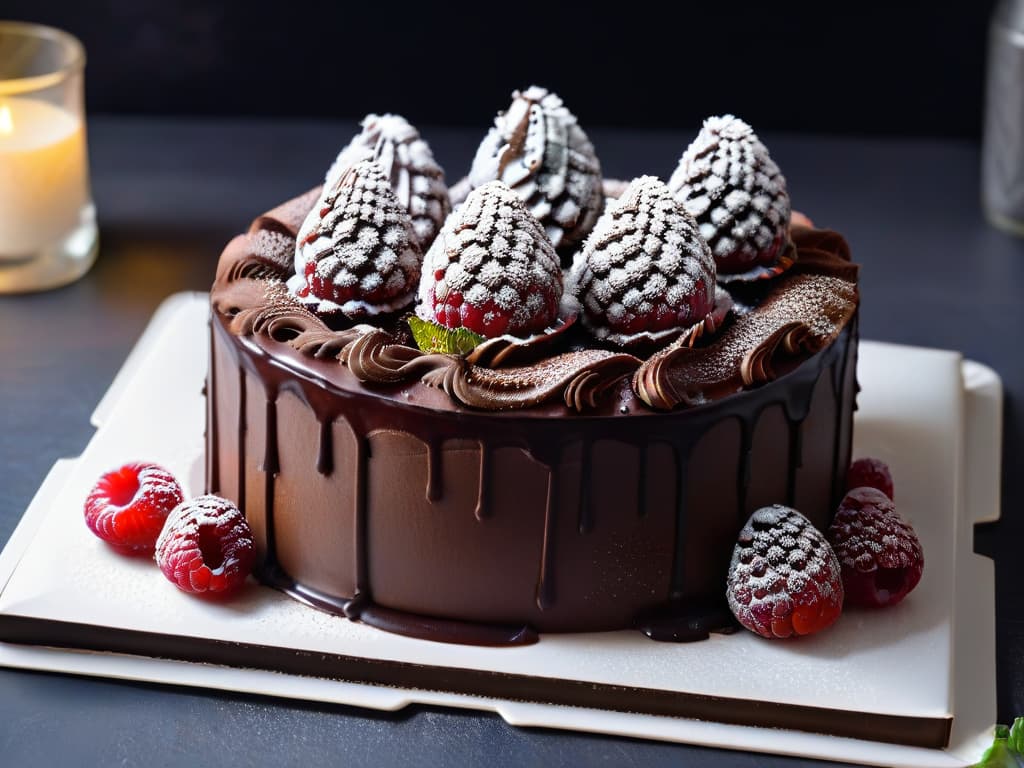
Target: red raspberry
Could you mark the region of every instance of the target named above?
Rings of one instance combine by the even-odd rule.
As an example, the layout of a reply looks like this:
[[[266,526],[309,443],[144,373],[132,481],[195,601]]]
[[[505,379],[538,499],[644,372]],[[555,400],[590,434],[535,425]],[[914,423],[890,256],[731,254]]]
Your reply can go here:
[[[668,185],[673,195],[696,220],[716,262],[719,276],[741,274],[759,266],[773,266],[787,244],[791,207],[785,179],[765,146],[747,123],[731,115],[707,118],[698,136],[685,151]]]
[[[844,595],[839,562],[822,534],[800,512],[781,505],[773,505],[755,511],[742,530],[734,550],[727,581],[727,598],[733,614],[744,627],[766,638],[783,638],[814,633],[830,626],[841,613]]]
[[[623,345],[680,332],[703,320],[714,309],[716,268],[714,259],[694,220],[660,180],[650,175],[632,180],[619,199],[603,213],[581,251],[574,261],[569,280],[570,289],[582,306],[582,322],[599,338]]]
[[[899,603],[920,581],[924,565],[923,550],[913,528],[898,515],[891,499],[877,488],[861,487],[848,491],[827,533],[840,562],[847,600],[856,605],[871,607],[882,607]]]
[[[493,181],[473,190],[465,201],[448,219],[426,255],[420,285],[418,314],[422,318],[453,329],[463,327],[488,338],[509,334],[522,337],[541,332],[556,322],[563,291],[563,280],[559,259],[544,229],[515,193],[501,182]]]
[[[855,488],[866,487],[874,488],[880,491],[890,498],[894,500],[894,483],[889,467],[879,459],[873,458],[861,458],[852,463],[848,471],[846,486],[848,491]]]
[[[172,474],[156,464],[136,462],[127,464],[101,476],[87,497],[84,506],[85,521],[90,530],[116,550],[126,554],[151,554],[169,512],[184,500],[182,489]]]
[[[364,159],[348,168],[311,211],[302,225],[295,254],[295,277],[288,282],[291,290],[315,311],[331,316],[342,315],[351,319],[399,310],[412,303],[419,278],[422,255],[409,213],[394,194],[390,182],[377,164]]]
[[[179,505],[172,511],[156,544],[156,561],[164,575],[181,590],[190,593],[229,593],[240,586],[252,569],[255,557],[255,546],[250,528],[243,514],[231,501],[212,495],[205,495]]]

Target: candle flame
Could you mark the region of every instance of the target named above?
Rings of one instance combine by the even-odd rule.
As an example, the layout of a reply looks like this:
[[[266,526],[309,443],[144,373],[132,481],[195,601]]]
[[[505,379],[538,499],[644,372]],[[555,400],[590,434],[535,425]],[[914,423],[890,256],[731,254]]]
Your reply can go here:
[[[8,135],[13,133],[14,129],[14,124],[12,114],[9,106],[5,104],[0,105],[0,135]]]

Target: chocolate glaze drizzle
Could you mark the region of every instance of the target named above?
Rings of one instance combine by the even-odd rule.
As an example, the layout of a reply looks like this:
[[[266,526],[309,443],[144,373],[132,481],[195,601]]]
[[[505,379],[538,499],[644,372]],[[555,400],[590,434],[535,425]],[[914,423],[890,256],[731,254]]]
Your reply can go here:
[[[855,269],[843,261],[845,244],[828,233],[794,234],[806,244],[807,257],[780,281],[801,279],[809,288],[800,295],[824,302],[828,323],[790,322],[788,313],[808,308],[806,302],[787,309],[783,282],[776,290],[782,297],[733,321],[724,338],[737,358],[736,378],[716,382],[702,395],[685,384],[694,369],[707,376],[706,361],[718,340],[699,348],[675,346],[643,363],[628,354],[576,349],[517,367],[490,368],[450,355],[427,355],[398,343],[385,330],[363,326],[335,332],[287,297],[278,281],[251,277],[253,270],[236,266],[250,258],[236,239],[225,253],[212,297],[207,476],[210,489],[220,489],[223,446],[219,439],[218,403],[228,396],[218,389],[215,360],[231,359],[239,370],[239,415],[236,447],[240,503],[245,501],[245,452],[258,448],[246,423],[247,377],[262,383],[265,396],[263,507],[245,510],[251,518],[262,518],[266,551],[257,572],[260,578],[313,606],[403,634],[450,642],[498,645],[536,642],[537,634],[528,624],[564,626],[559,570],[564,548],[578,548],[561,524],[562,468],[569,446],[580,445],[580,476],[573,529],[588,541],[612,521],[595,520],[593,457],[596,439],[628,445],[638,458],[634,501],[637,524],[650,516],[648,484],[665,481],[648,473],[649,449],[660,444],[671,448],[675,502],[670,568],[663,585],[638,605],[632,623],[656,640],[694,640],[732,624],[720,589],[696,591],[687,581],[691,525],[691,453],[706,433],[724,421],[737,420],[740,444],[736,480],[735,530],[746,520],[754,435],[761,416],[768,407],[781,406],[788,426],[786,494],[790,502],[797,498],[804,426],[820,379],[830,380],[836,422],[828,504],[833,510],[848,457],[854,381],[847,371],[856,351]],[[371,578],[368,467],[371,434],[382,431],[406,433],[425,446],[426,480],[423,496],[430,507],[444,499],[445,442],[479,445],[478,491],[472,515],[476,525],[487,525],[493,516],[495,450],[518,447],[544,469],[547,477],[533,601],[537,612],[525,621],[482,623],[421,615],[376,603]],[[345,421],[354,433],[354,585],[349,596],[327,593],[292,579],[278,559],[275,514],[275,477],[280,470],[277,403],[281,391],[296,395],[318,422],[316,474],[327,478],[338,471],[333,424]],[[776,312],[782,324],[766,340],[745,350],[746,325],[765,322],[765,312]],[[634,390],[668,406],[698,402],[700,406],[658,414],[639,403],[622,381],[635,372]],[[431,564],[411,564],[429,582]]]
[[[696,639],[731,622],[719,603],[696,608],[687,597],[686,576],[689,462],[691,450],[707,430],[723,419],[739,418],[743,456],[749,456],[751,436],[762,411],[773,402],[783,405],[790,438],[787,495],[795,496],[802,423],[808,417],[812,391],[828,368],[844,368],[856,333],[853,327],[834,344],[787,375],[787,386],[759,388],[701,408],[652,419],[639,414],[616,419],[533,420],[491,419],[485,429],[475,420],[454,419],[386,397],[367,397],[329,386],[310,371],[296,367],[287,347],[268,352],[250,339],[233,336],[221,318],[214,318],[215,347],[237,358],[243,381],[248,374],[262,380],[266,389],[264,458],[260,470],[265,479],[264,509],[267,551],[259,575],[266,581],[315,606],[407,634],[465,643],[503,644],[533,641],[537,633],[523,631],[522,625],[481,626],[445,619],[435,626],[428,617],[396,611],[374,604],[368,564],[368,532],[367,465],[370,433],[393,428],[413,435],[426,446],[428,479],[424,494],[433,503],[443,498],[444,441],[473,438],[479,446],[479,488],[473,516],[482,524],[491,517],[488,502],[493,486],[490,465],[495,448],[507,446],[521,447],[547,470],[548,477],[535,599],[539,611],[550,611],[559,603],[556,577],[559,547],[559,479],[563,447],[579,441],[581,478],[576,507],[579,535],[589,535],[597,527],[589,497],[594,437],[611,438],[634,446],[641,464],[635,491],[637,516],[647,514],[645,457],[651,446],[661,443],[671,446],[675,462],[676,519],[670,580],[662,613],[656,619],[643,619],[643,630],[656,639]],[[315,414],[321,426],[345,419],[356,434],[356,520],[353,532],[356,554],[356,588],[351,600],[330,597],[295,582],[282,569],[275,555],[274,478],[279,469],[277,434],[277,400],[279,391],[293,391]],[[737,530],[746,519],[746,491],[750,481],[749,462],[741,460],[737,477]],[[238,426],[239,489],[245,488],[246,425],[242,406]],[[334,451],[332,430],[319,429],[318,469]],[[212,424],[217,424],[217,397],[211,397]],[[840,472],[838,456],[831,481],[834,489]],[[212,436],[209,449],[215,465],[219,461]],[[841,382],[844,378],[836,372],[829,382]],[[835,397],[843,399],[842,386]]]
[[[491,449],[486,441],[480,439],[479,444],[480,458],[478,482],[478,495],[474,513],[477,520],[482,522],[490,516],[489,501],[487,492],[490,487],[490,477]]]
[[[219,466],[219,428],[216,419],[217,385],[215,358],[214,326],[211,319],[209,339],[209,358],[208,379],[205,387],[206,401],[206,444],[205,481],[205,493],[212,493],[220,491]]]

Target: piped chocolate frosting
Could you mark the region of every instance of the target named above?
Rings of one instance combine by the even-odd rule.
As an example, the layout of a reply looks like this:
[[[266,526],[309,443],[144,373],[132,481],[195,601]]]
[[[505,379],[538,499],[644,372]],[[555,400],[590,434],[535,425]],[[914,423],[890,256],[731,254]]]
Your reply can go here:
[[[598,408],[601,394],[613,391],[615,382],[632,375],[635,395],[650,408],[665,410],[707,403],[777,378],[830,344],[853,317],[858,303],[857,267],[849,261],[849,248],[837,233],[799,228],[791,232],[799,255],[797,266],[772,281],[760,281],[766,286],[760,295],[743,295],[729,318],[714,317],[715,334],[688,333],[643,361],[630,354],[601,349],[581,335],[569,332],[545,347],[543,358],[527,360],[477,353],[466,359],[449,355],[428,355],[402,343],[399,333],[360,324],[337,332],[283,289],[284,265],[279,262],[288,237],[297,233],[306,213],[301,209],[317,199],[311,192],[256,219],[249,234],[232,240],[222,256],[212,294],[213,306],[222,312],[230,309],[237,315],[230,324],[233,333],[265,335],[322,359],[329,353],[368,386],[420,382],[437,387],[449,396],[452,406],[492,410],[523,409],[561,399],[569,408],[588,411]],[[346,346],[365,335],[354,369]]]

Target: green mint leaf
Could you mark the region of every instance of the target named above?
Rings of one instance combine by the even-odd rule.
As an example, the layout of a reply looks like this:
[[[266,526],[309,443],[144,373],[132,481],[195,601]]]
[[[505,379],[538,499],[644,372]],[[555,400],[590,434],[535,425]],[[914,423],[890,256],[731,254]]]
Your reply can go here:
[[[1004,725],[996,725],[993,745],[987,749],[979,762],[975,764],[974,768],[1024,768],[1024,753],[1021,749],[1024,744],[1024,718],[1017,718],[1011,729]]]
[[[1017,763],[1007,746],[1005,740],[1000,739],[996,739],[992,746],[987,749],[979,762],[973,768],[1017,768]]]
[[[422,351],[428,353],[434,353],[464,355],[468,353],[485,340],[485,338],[465,328],[450,329],[433,322],[425,320],[415,315],[411,315],[407,321],[418,348]]]
[[[1024,758],[1024,717],[1017,717],[1009,730],[1007,738],[1007,744],[1008,748],[1019,755]]]

